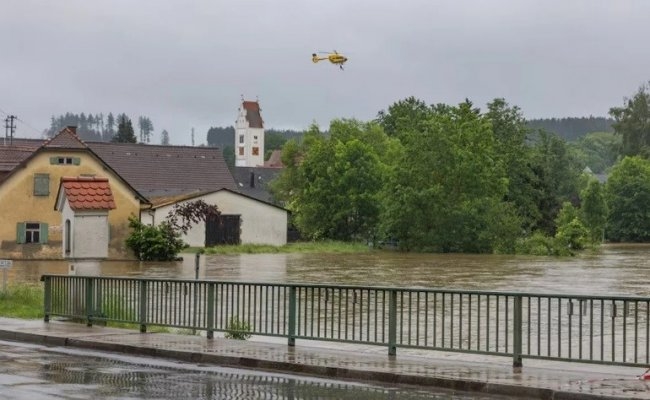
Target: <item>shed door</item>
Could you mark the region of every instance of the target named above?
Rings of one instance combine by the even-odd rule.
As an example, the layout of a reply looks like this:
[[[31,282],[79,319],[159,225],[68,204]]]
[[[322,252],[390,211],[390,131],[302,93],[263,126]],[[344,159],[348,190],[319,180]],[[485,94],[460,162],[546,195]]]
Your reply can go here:
[[[208,217],[206,224],[205,246],[208,247],[223,244],[240,244],[240,215],[222,215],[220,217],[214,216]]]

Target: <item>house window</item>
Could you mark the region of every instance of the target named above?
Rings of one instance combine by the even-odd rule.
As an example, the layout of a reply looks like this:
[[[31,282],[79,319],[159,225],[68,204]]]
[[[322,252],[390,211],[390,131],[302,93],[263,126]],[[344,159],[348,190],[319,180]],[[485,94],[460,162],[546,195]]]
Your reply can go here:
[[[17,224],[17,230],[16,243],[47,243],[48,239],[48,224],[44,223],[32,222],[23,222]]]
[[[259,155],[259,147],[253,147],[252,150],[252,155],[257,156]]]
[[[34,196],[49,196],[49,174],[36,173],[38,174],[34,174]]]
[[[258,138],[258,137],[256,134],[254,137],[254,140],[257,140]]]
[[[71,223],[69,219],[66,219],[65,224],[65,255],[69,255],[71,251]]]
[[[244,135],[239,135],[239,143],[242,144],[244,143]]]
[[[239,147],[239,155],[242,156],[244,155],[244,147]]]
[[[55,165],[80,165],[80,159],[81,158],[77,157],[55,156],[54,157],[50,157],[50,164]]]

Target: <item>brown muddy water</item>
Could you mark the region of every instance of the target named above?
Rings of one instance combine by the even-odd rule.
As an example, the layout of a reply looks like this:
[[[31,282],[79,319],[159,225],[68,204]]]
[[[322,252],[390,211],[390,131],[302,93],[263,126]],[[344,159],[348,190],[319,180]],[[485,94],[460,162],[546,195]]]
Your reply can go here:
[[[490,290],[544,293],[560,293],[606,295],[650,295],[650,245],[604,245],[596,252],[585,253],[575,257],[552,257],[492,255],[442,254],[420,254],[389,252],[376,252],[355,254],[269,254],[216,255],[200,256],[199,279],[209,279],[254,282],[355,284],[362,285],[466,289],[471,290]],[[158,278],[191,279],[195,278],[195,258],[193,254],[183,254],[184,261],[166,263],[105,261],[100,264],[98,271],[101,275]],[[8,271],[8,282],[38,282],[42,274],[68,274],[69,261],[15,261]],[[82,276],[83,270],[76,273]]]

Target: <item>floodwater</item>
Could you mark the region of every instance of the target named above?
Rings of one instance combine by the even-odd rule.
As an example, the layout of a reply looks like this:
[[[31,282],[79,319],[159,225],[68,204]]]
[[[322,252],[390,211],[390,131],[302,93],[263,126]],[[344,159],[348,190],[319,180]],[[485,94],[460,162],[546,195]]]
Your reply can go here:
[[[201,256],[197,274],[194,254],[182,254],[184,261],[166,263],[103,261],[94,272],[107,276],[192,279],[197,275],[201,279],[253,282],[350,284],[358,285],[445,288],[473,290],[490,290],[544,293],[650,296],[650,245],[603,245],[598,251],[585,253],[574,257],[553,257],[494,255],[441,254],[419,254],[384,251],[355,254],[256,254]],[[8,281],[38,282],[42,274],[68,274],[68,261],[14,261],[13,267],[8,270]],[[84,275],[83,271],[77,270],[77,275]]]
[[[458,400],[481,399],[486,400],[513,399],[509,397],[448,391],[440,389],[427,389],[394,385],[385,386],[271,373],[193,364],[143,357],[119,355],[94,351],[49,347],[0,341],[0,399],[64,399],[87,400],[100,398],[105,399],[270,399],[296,400],[301,399],[350,399],[361,400],[406,399],[453,399]]]

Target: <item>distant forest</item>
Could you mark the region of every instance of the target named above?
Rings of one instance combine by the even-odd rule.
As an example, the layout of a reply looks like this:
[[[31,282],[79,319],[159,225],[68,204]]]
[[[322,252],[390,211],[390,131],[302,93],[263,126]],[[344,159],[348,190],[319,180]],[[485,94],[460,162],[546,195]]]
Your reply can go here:
[[[130,120],[132,119],[125,114],[112,115],[114,113],[108,113],[105,117],[103,113],[94,114],[90,113],[73,114],[69,112],[63,115],[52,116],[50,126],[45,132],[47,137],[53,137],[63,129],[68,126],[77,126],[77,136],[84,141],[110,141],[116,135],[119,119],[123,116]],[[139,141],[143,143],[150,143],[154,129],[152,121],[148,117],[140,116],[138,122]]]
[[[74,114],[69,112],[64,115],[52,116],[50,128],[45,131],[46,137],[52,137],[66,126],[76,126],[78,136],[85,141],[110,141],[116,133],[118,118],[124,114],[115,115],[111,113],[106,114],[100,113],[95,114],[89,113]],[[588,133],[597,132],[613,132],[612,125],[615,121],[610,118],[589,116],[591,117],[578,117],[534,119],[527,120],[527,126],[532,129],[539,129],[557,134],[568,141],[575,141]],[[234,126],[226,127],[211,127],[207,133],[207,146],[231,150],[234,144]],[[292,130],[266,129],[265,134],[265,147],[267,152],[280,148],[288,140],[301,137],[304,132]],[[137,122],[137,132],[141,143],[150,143],[153,132],[153,124],[148,117],[140,116]],[[163,141],[169,142],[163,137]]]
[[[226,127],[211,127],[207,133],[207,146],[225,148],[229,146],[233,147],[235,140],[235,130],[233,126]],[[268,149],[274,147],[276,142],[282,142],[282,144],[288,140],[293,138],[297,138],[303,135],[303,131],[269,129],[265,129],[265,147]]]
[[[568,141],[574,141],[588,133],[597,132],[614,132],[612,125],[615,121],[610,118],[589,116],[591,117],[573,118],[565,118],[535,119],[527,120],[527,126],[532,129],[539,129],[557,134],[561,137]]]

